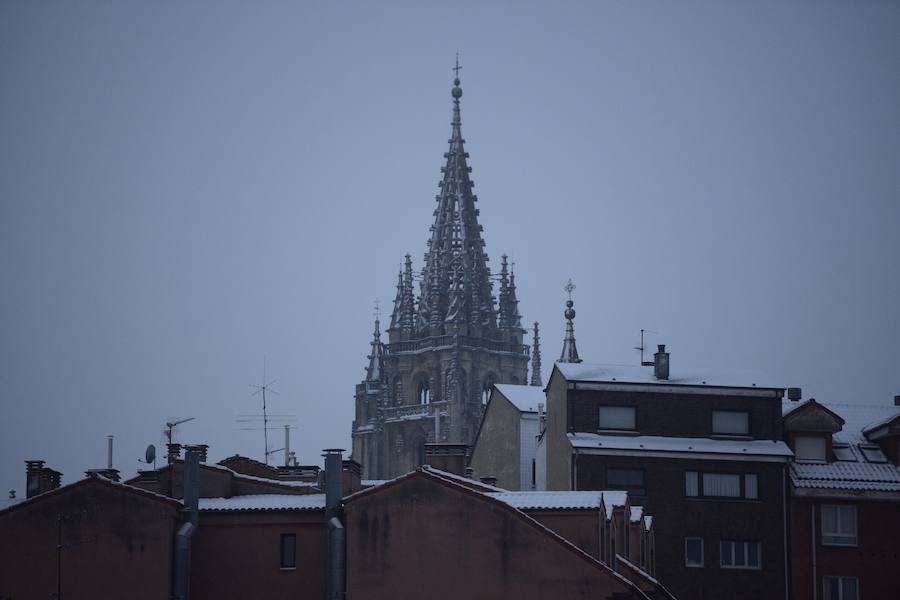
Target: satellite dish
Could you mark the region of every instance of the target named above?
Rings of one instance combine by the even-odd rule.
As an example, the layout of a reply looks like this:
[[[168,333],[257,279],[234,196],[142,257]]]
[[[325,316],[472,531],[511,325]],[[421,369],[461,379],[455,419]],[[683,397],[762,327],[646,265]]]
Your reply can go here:
[[[151,444],[146,448],[145,455],[145,463],[154,463],[156,456],[156,450],[155,445]]]

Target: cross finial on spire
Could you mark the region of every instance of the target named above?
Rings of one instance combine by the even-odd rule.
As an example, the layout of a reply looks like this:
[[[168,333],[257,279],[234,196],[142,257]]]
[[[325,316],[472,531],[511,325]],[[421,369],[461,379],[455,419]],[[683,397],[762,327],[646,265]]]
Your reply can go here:
[[[455,67],[451,69],[455,71],[455,77],[458,78],[459,76],[459,72],[462,68],[459,64],[459,53],[457,50],[456,55]]]
[[[576,289],[576,287],[573,283],[571,278],[569,278],[568,283],[564,286],[563,290],[567,292],[568,296],[568,300],[571,300],[572,296],[572,292]]]
[[[381,313],[380,308],[380,300],[379,298],[375,298],[374,303],[374,307],[373,316],[374,316],[376,320],[380,320]]]

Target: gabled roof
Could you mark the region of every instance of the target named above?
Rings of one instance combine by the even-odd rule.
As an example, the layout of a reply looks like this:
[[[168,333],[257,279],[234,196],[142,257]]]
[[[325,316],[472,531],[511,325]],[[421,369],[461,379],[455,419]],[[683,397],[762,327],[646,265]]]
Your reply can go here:
[[[495,384],[494,386],[499,393],[521,412],[538,412],[538,403],[546,403],[546,397],[542,388],[538,386],[507,384]]]
[[[29,498],[19,500],[15,503],[0,509],[0,514],[19,509],[61,494],[77,490],[82,487],[94,485],[107,487],[122,492],[136,495],[172,506],[181,507],[183,502],[160,494],[129,485],[126,483],[116,482],[100,476],[92,475],[72,483],[64,485]]]
[[[783,441],[763,440],[735,440],[657,436],[637,436],[605,435],[579,432],[566,434],[572,448],[602,450],[624,450],[632,452],[666,452],[692,454],[712,454],[727,455],[789,457],[794,455]]]
[[[325,510],[325,494],[310,494],[306,495],[284,494],[263,494],[255,495],[236,496],[229,498],[200,498],[199,503],[200,512],[267,511],[292,511]]]
[[[468,486],[463,483],[472,481],[465,478],[442,471],[429,468],[421,468],[389,481],[379,486],[362,490],[346,498],[344,502],[345,506],[349,506],[372,494],[377,494],[415,478],[424,478],[458,491],[481,499],[503,509],[527,525],[539,531],[577,558],[619,580],[636,594],[647,599],[646,594],[632,581],[612,569],[555,532],[506,502]],[[451,474],[453,478],[446,476]]]
[[[654,375],[654,370],[652,366],[579,363],[557,363],[554,366],[568,381],[606,383],[647,384],[675,386],[699,386],[733,388],[753,388],[783,390],[783,386],[777,385],[767,376],[757,371],[683,367],[671,366],[669,380],[659,380]]]
[[[521,510],[563,510],[598,509],[602,501],[610,509],[614,506],[624,506],[627,500],[627,492],[621,491],[508,491],[504,492],[491,492],[486,494]]]

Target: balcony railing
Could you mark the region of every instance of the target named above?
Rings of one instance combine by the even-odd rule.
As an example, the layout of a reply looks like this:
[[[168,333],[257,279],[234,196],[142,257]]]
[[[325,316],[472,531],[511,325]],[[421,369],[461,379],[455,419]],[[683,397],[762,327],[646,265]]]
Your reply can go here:
[[[424,418],[433,418],[436,411],[440,411],[441,416],[446,415],[447,401],[440,401],[427,404],[406,405],[393,407],[386,407],[381,409],[382,415],[385,421],[412,420]]]
[[[452,347],[454,343],[454,335],[440,335],[414,340],[408,340],[387,344],[385,349],[387,354],[411,353]],[[459,336],[460,347],[466,349],[483,349],[495,352],[505,352],[528,357],[530,353],[530,346],[497,340],[464,336]]]

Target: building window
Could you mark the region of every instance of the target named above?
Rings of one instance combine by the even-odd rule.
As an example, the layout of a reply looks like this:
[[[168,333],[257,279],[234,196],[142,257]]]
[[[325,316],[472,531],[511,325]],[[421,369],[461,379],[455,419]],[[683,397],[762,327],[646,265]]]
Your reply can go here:
[[[639,496],[645,495],[644,486],[644,471],[639,469],[607,468],[607,487],[610,489],[625,490]]]
[[[685,538],[685,565],[688,567],[704,567],[704,553],[703,538],[692,538]]]
[[[419,383],[417,393],[417,399],[419,404],[427,404],[429,401],[428,395],[429,393],[429,386],[427,380],[424,380]]]
[[[695,497],[699,496],[699,476],[698,472],[688,471],[685,478],[685,495],[689,497]]]
[[[758,476],[755,474],[744,474],[744,497],[748,499],[758,499]]]
[[[296,534],[282,534],[280,540],[281,540],[280,549],[280,567],[283,569],[292,569],[296,568]]]
[[[711,497],[741,497],[741,476],[737,474],[707,473],[702,473],[702,492],[703,496]]]
[[[858,600],[858,579],[855,577],[845,577],[829,576],[824,578],[823,584],[824,596],[824,600]]]
[[[829,545],[857,546],[857,512],[855,506],[823,505],[822,510],[822,544]]]
[[[635,407],[619,406],[599,406],[599,429],[635,431],[636,427],[636,412]]]
[[[757,474],[702,473],[695,471],[686,471],[685,476],[685,497],[734,498],[758,499],[759,495]]]
[[[746,436],[750,434],[750,413],[745,411],[712,411],[712,433],[723,435],[741,435]]]
[[[720,566],[724,568],[747,569],[759,569],[761,562],[761,548],[759,542],[739,541],[730,541],[722,540],[720,546]]]
[[[810,437],[800,436],[795,438],[795,458],[797,461],[818,462],[826,462],[826,440],[822,437]]]

